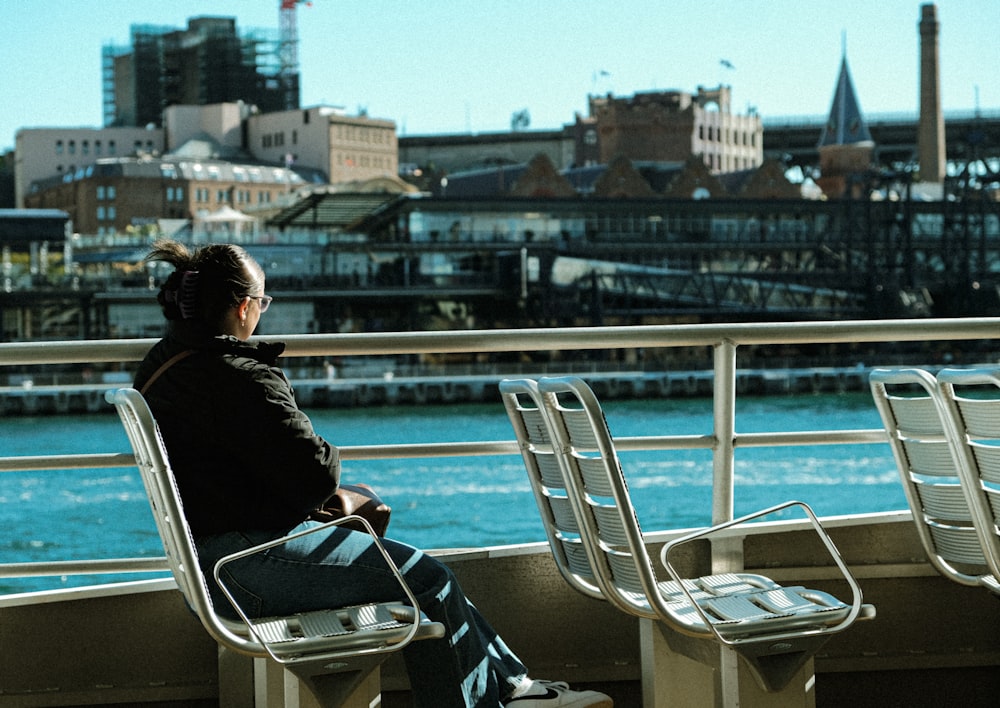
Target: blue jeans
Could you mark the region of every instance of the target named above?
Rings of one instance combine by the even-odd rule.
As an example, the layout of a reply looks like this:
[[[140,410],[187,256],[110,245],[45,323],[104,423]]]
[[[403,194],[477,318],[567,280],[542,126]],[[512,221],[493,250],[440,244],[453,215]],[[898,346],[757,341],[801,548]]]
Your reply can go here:
[[[412,642],[403,651],[415,706],[419,708],[497,708],[526,676],[527,670],[465,596],[451,570],[441,562],[406,544],[383,538],[385,548],[397,564],[427,617],[445,625],[445,637]],[[255,618],[380,601],[402,600],[404,595],[369,534],[338,528],[318,532],[226,565],[222,578],[244,612]],[[215,584],[211,570],[220,557],[283,536],[269,531],[224,533],[197,539],[198,554],[218,613],[236,618],[230,604]],[[287,533],[318,525],[312,521],[307,521]]]

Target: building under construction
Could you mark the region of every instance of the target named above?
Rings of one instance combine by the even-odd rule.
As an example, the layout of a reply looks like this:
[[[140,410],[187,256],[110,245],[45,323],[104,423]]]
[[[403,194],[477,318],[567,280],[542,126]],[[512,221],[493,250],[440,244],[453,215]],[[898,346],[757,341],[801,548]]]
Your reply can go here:
[[[132,25],[130,47],[104,45],[102,52],[103,111],[105,127],[161,125],[163,110],[173,104],[202,105],[241,101],[257,106],[262,113],[299,108],[299,75],[297,65],[289,66],[287,41],[277,32],[266,30],[238,31],[235,18],[217,17],[190,18],[186,29],[148,25]]]

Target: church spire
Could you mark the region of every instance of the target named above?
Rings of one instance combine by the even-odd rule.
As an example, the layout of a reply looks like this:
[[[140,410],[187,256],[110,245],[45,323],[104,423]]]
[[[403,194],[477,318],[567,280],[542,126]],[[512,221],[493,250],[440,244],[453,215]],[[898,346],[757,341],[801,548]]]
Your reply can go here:
[[[862,115],[848,67],[845,46],[843,52],[840,71],[830,112],[818,145],[820,164],[820,176],[815,180],[828,198],[859,197],[864,193],[860,177],[872,169],[871,160],[874,149],[874,143]]]
[[[823,130],[818,146],[847,145],[859,143],[871,143],[872,139],[863,117],[848,67],[845,47],[843,53],[842,62],[829,116]]]

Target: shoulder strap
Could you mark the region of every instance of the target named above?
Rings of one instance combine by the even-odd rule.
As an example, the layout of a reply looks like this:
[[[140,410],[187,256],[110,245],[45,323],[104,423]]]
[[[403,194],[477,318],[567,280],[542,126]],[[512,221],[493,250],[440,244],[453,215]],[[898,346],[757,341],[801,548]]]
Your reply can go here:
[[[152,375],[145,383],[140,390],[140,394],[144,394],[159,377],[169,368],[176,363],[196,352],[193,348],[179,352],[164,362]]]

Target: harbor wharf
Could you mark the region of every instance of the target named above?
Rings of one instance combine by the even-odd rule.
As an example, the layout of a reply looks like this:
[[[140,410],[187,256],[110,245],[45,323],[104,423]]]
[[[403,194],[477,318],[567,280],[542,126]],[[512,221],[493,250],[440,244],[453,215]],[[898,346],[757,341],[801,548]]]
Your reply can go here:
[[[297,399],[302,407],[325,408],[360,406],[444,404],[494,402],[499,400],[497,385],[505,374],[478,374],[402,376],[387,370],[380,376],[308,378],[292,379]],[[98,382],[58,385],[36,385],[28,378],[19,385],[0,386],[0,416],[15,416],[112,412],[103,399],[105,390],[130,383],[125,377],[113,377]],[[858,365],[850,367],[813,367],[778,369],[745,369],[737,371],[736,384],[739,395],[767,395],[856,392],[867,390],[869,367]],[[712,370],[668,371],[622,371],[609,372],[596,371],[578,374],[585,378],[603,400],[676,397],[685,398],[712,396],[713,376]],[[557,375],[561,372],[549,371],[545,375]]]

